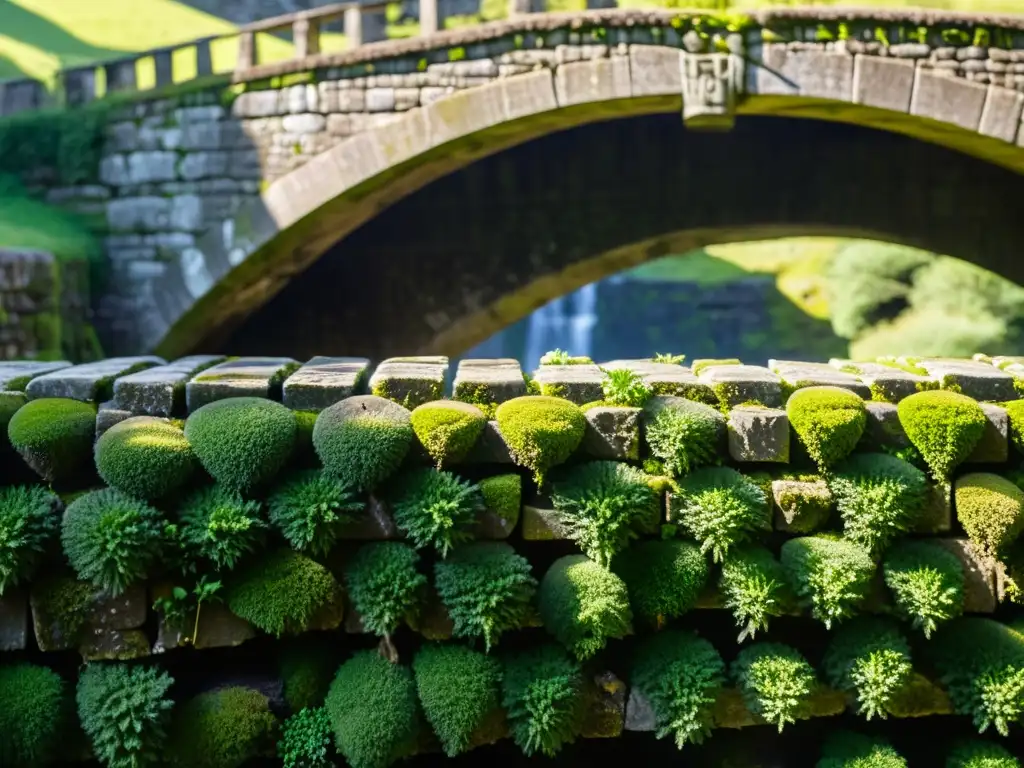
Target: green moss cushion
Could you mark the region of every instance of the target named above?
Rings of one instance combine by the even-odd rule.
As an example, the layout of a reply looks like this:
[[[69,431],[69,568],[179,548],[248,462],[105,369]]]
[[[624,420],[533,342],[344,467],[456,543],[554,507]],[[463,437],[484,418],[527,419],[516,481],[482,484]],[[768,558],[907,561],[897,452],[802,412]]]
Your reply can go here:
[[[198,466],[195,455],[182,430],[162,419],[143,416],[130,418],[111,427],[100,437],[95,446],[95,463],[101,478],[109,485],[133,496],[151,500],[159,499],[181,488],[192,478]]]
[[[832,624],[855,614],[868,596],[876,565],[867,551],[856,544],[827,535],[793,538],[782,545],[780,559],[791,585],[803,607],[810,609],[812,616],[831,628]]]
[[[540,485],[549,469],[566,461],[580,445],[586,429],[586,418],[583,410],[570,401],[559,398],[538,395],[515,398],[502,403],[497,409],[495,414],[499,429],[516,463],[533,471],[535,479]]]
[[[55,483],[73,480],[86,470],[90,464],[95,430],[96,410],[93,405],[70,399],[45,398],[28,402],[12,416],[8,425],[8,434],[11,444],[29,466],[44,480]]]
[[[867,413],[863,400],[853,392],[836,387],[814,386],[798,390],[788,399],[786,407],[791,426],[810,456],[822,470],[831,467],[851,453],[863,434],[867,421]]]
[[[986,416],[980,405],[972,399],[961,394],[943,390],[935,390],[916,393],[902,400],[898,406],[899,420],[908,438],[921,455],[938,480],[947,480],[954,469],[970,455],[983,435],[986,423]]]
[[[631,547],[616,557],[613,567],[627,585],[632,609],[635,615],[650,624],[660,627],[668,620],[681,616],[693,608],[709,577],[709,566],[706,557],[695,543],[678,539],[645,541]]]
[[[822,748],[822,756],[817,764],[817,768],[907,768],[907,761],[886,741],[880,737],[864,735],[848,731],[837,731],[828,735]]]
[[[711,406],[674,396],[658,396],[650,399],[645,405],[643,423],[645,440],[653,456],[662,462],[665,471],[674,476],[682,476],[702,466],[719,462],[719,452],[726,445],[727,425],[724,416]]]
[[[58,497],[43,486],[8,486],[0,489],[0,595],[4,595],[5,590],[33,576],[40,564],[43,554],[56,539],[60,528],[62,503]]]
[[[462,461],[476,443],[483,431],[486,424],[485,414],[477,407],[468,403],[453,401],[435,401],[419,405],[411,414],[411,422],[416,435],[438,467]]]
[[[350,487],[362,491],[372,490],[396,471],[408,453],[415,438],[409,411],[396,403],[381,397],[368,395],[347,398],[322,411],[317,419],[313,432],[313,445],[325,469]]]
[[[168,741],[166,756],[174,768],[240,768],[256,758],[273,756],[278,729],[277,719],[270,710],[267,697],[253,689],[242,687],[230,687],[203,693],[180,705],[174,715]]]
[[[22,662],[0,666],[0,765],[16,768],[45,765],[58,755],[66,737],[67,713],[70,698],[64,683],[59,675],[47,667]]]
[[[485,508],[499,517],[502,521],[506,530],[510,531],[514,528],[520,517],[522,496],[522,477],[517,474],[510,473],[484,478],[478,484]]]
[[[998,555],[1016,541],[1024,529],[1024,494],[1016,484],[998,475],[986,473],[971,473],[961,477],[956,481],[955,498],[957,518],[970,538],[985,552]]]
[[[585,679],[581,665],[567,653],[563,647],[553,642],[531,646],[505,657],[502,684],[502,703],[508,715],[509,728],[513,739],[526,756],[531,758],[536,752],[552,758],[567,743],[573,742],[580,731],[586,711],[586,700],[583,694]]]
[[[247,493],[269,481],[285,466],[292,455],[296,443],[297,423],[294,414],[285,406],[265,399],[245,397],[224,399],[207,404],[190,415],[186,422],[184,433],[206,471],[219,482],[236,491]]]
[[[886,553],[883,565],[885,583],[892,594],[899,616],[908,620],[929,639],[940,623],[959,616],[963,612],[965,579],[964,568],[959,557],[936,542],[925,540],[904,540],[895,544]]]
[[[1022,763],[1015,757],[1003,746],[994,742],[977,739],[972,739],[956,743],[949,752],[944,768],[1020,768]]]

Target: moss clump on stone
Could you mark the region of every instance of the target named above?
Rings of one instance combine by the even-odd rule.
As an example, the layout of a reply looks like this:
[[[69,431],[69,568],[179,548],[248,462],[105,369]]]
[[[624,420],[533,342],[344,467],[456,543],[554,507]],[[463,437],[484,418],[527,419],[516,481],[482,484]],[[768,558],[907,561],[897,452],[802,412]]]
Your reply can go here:
[[[405,666],[389,662],[374,651],[359,651],[339,668],[330,688],[325,705],[330,718],[338,750],[352,768],[384,768],[413,752],[420,726],[416,687],[411,670]]]
[[[1020,536],[1024,528],[1024,492],[1011,481],[998,475],[986,473],[971,473],[958,478],[955,488],[955,502],[957,518],[972,541],[985,553],[998,556],[1007,550]]]
[[[838,731],[829,733],[822,748],[822,756],[815,768],[907,768],[907,761],[885,740],[876,736],[868,736],[848,731]]]
[[[453,547],[471,540],[473,536],[473,527],[483,509],[483,500],[478,487],[450,472],[428,468],[416,468],[408,471],[399,477],[389,490],[392,514],[397,525],[417,548],[433,547],[444,559]]]
[[[678,397],[660,396],[649,399],[644,410],[644,437],[651,454],[662,462],[666,472],[675,477],[683,476],[701,466],[717,463],[719,459],[719,448],[724,444],[727,433],[726,423],[723,415],[710,406]]]
[[[688,743],[700,744],[710,734],[715,701],[725,682],[725,663],[710,642],[690,632],[669,630],[646,637],[636,648],[633,655],[631,679],[633,687],[647,699],[654,712],[658,739],[671,734],[679,750]]]
[[[23,662],[0,666],[0,765],[16,768],[31,768],[48,764],[60,753],[62,743],[66,736],[68,697],[64,682],[58,674],[47,667]]]
[[[836,468],[835,472],[829,479],[829,488],[843,520],[844,537],[875,553],[879,553],[896,537],[910,530],[917,521],[930,498],[926,475],[909,463],[888,454],[869,453],[853,455]]]
[[[278,743],[278,757],[282,759],[283,768],[331,768],[336,764],[333,758],[333,736],[329,715],[324,707],[300,710],[286,719],[282,725],[281,737]]]
[[[426,718],[437,736],[446,755],[453,758],[471,747],[474,732],[499,708],[501,667],[497,660],[459,645],[434,643],[422,647],[414,658],[413,667],[418,695]]]
[[[572,467],[562,472],[552,484],[551,498],[559,523],[565,530],[568,537],[577,543],[585,554],[605,568],[609,567],[612,558],[638,536],[642,529],[656,523],[660,518],[661,501],[659,493],[653,488],[649,477],[639,470],[624,463],[611,461],[594,461]]]
[[[339,586],[328,570],[318,563],[289,549],[281,549],[252,561],[233,575],[226,588],[226,604],[231,611],[263,631],[279,637],[286,633],[298,633],[308,630],[318,611],[339,599]]]
[[[114,425],[100,437],[95,446],[95,463],[100,477],[109,485],[130,495],[149,500],[159,499],[185,486],[198,468],[196,457],[182,430],[162,419],[142,416],[130,418]]]
[[[580,661],[590,658],[603,648],[609,639],[621,639],[632,632],[632,616],[626,584],[618,576],[582,555],[569,555],[556,560],[550,567],[541,582],[538,595],[538,608],[545,628]]]
[[[200,694],[181,705],[174,714],[165,753],[171,765],[177,768],[240,768],[256,758],[273,756],[278,730],[278,721],[270,709],[267,697],[253,689],[242,687],[227,687]]]
[[[294,550],[318,556],[326,556],[341,537],[346,525],[354,521],[365,505],[350,488],[346,487],[336,478],[321,470],[310,469],[298,471],[286,477],[267,498],[269,520]]]
[[[822,535],[791,539],[782,545],[780,559],[792,587],[800,604],[811,611],[812,616],[831,628],[832,624],[852,616],[866,599],[869,593],[876,566],[869,553],[857,544],[832,537]]]
[[[51,483],[61,483],[77,479],[90,465],[95,431],[96,409],[92,404],[61,398],[44,398],[26,403],[11,418],[8,424],[8,436],[11,444],[26,463],[43,479]]]
[[[485,509],[495,514],[511,528],[519,520],[522,502],[522,479],[519,474],[510,473],[490,477],[482,479],[478,484]]]
[[[502,683],[502,704],[507,712],[512,738],[527,757],[539,753],[549,757],[556,755],[566,743],[573,743],[580,730],[585,712],[584,677],[581,666],[559,646],[546,643],[510,656],[505,659]]]
[[[791,646],[775,643],[757,643],[741,651],[731,665],[730,672],[739,689],[748,708],[753,714],[776,726],[781,734],[785,726],[811,715],[811,695],[818,684],[814,670],[805,658]]]
[[[455,401],[435,401],[418,406],[411,414],[412,427],[418,439],[439,468],[462,461],[473,447],[483,432],[486,422],[485,414],[478,408],[471,404]]]
[[[245,500],[241,494],[219,483],[195,491],[185,498],[178,509],[179,522],[171,528],[186,563],[193,564],[198,560],[208,561],[216,571],[232,570],[244,557],[263,547],[267,525],[262,519],[260,502]]]
[[[957,742],[950,751],[945,762],[945,768],[1020,768],[1021,762],[1000,744],[975,739]]]
[[[116,597],[132,584],[145,578],[157,563],[162,547],[165,522],[160,512],[147,504],[114,489],[104,489],[85,494],[70,504],[64,514],[61,537],[64,552],[79,578],[109,592]]]
[[[932,542],[907,540],[898,543],[887,552],[883,566],[885,582],[894,600],[898,613],[929,638],[939,624],[958,616],[963,612],[965,578],[964,569],[958,557],[951,552]]]
[[[766,547],[755,545],[749,545],[735,549],[722,564],[718,585],[724,599],[724,606],[732,611],[737,624],[741,629],[738,642],[754,637],[757,631],[767,631],[771,617],[781,616],[792,608],[794,600],[783,566]]]
[[[866,408],[862,399],[854,393],[837,387],[816,386],[799,389],[787,400],[786,409],[791,426],[812,460],[824,471],[846,458],[853,450],[863,435],[867,420]]]
[[[39,566],[41,557],[57,538],[61,520],[60,512],[61,504],[59,497],[40,486],[11,486],[0,489],[0,594],[32,577]]]
[[[405,458],[415,438],[409,411],[394,402],[372,395],[347,398],[322,411],[317,420],[313,433],[313,444],[325,470],[337,477],[346,485],[360,491],[370,491],[394,473]]]
[[[237,492],[248,493],[272,480],[290,459],[295,448],[297,429],[296,420],[292,411],[279,403],[252,397],[238,397],[216,401],[203,406],[190,415],[186,422],[184,433],[206,471],[219,482]]]
[[[546,396],[524,396],[504,402],[497,409],[495,414],[499,429],[516,463],[531,470],[538,485],[543,483],[546,473],[553,467],[565,462],[581,444],[586,428],[586,417],[580,408],[567,400]]]
[[[529,561],[517,554],[511,546],[500,542],[476,542],[461,547],[453,552],[452,556],[435,564],[435,585],[441,600],[453,620],[453,637],[482,638],[488,651],[504,632],[522,627],[531,615],[537,583],[532,575]]]
[[[60,637],[70,645],[77,645],[88,618],[88,612],[93,603],[96,590],[91,584],[65,576],[57,576],[35,583],[32,588],[32,596],[34,607],[39,619],[38,626],[58,629]]]
[[[332,677],[339,664],[340,652],[334,637],[321,633],[311,633],[292,639],[283,647],[279,660],[279,667],[285,701],[293,714],[305,708],[316,708],[323,705]]]
[[[937,481],[948,481],[954,469],[970,455],[983,435],[986,423],[986,416],[980,405],[972,399],[961,394],[945,390],[936,390],[916,393],[902,400],[898,405],[899,420],[908,438],[921,455]]]
[[[696,377],[707,368],[717,366],[723,366],[742,365],[742,361],[736,358],[723,358],[721,359],[695,359],[692,364],[692,372]]]
[[[875,617],[859,617],[840,627],[832,637],[823,660],[823,670],[829,684],[854,696],[858,712],[869,720],[875,717],[885,718],[891,701],[910,679],[912,668],[909,644],[899,625],[887,618]]]
[[[419,556],[414,549],[401,542],[377,542],[362,546],[347,566],[345,573],[345,582],[349,597],[361,619],[364,629],[379,636],[388,636],[396,630],[400,623],[416,611],[422,599],[427,580],[418,570]]]
[[[640,374],[630,369],[603,370],[602,389],[605,404],[613,406],[642,408],[653,394],[651,388]]]
[[[660,628],[667,620],[679,617],[693,608],[709,577],[709,569],[706,557],[694,543],[679,539],[644,541],[624,551],[614,560],[614,570],[626,584],[633,614],[645,622]]]
[[[695,471],[678,482],[678,500],[673,499],[673,517],[678,516],[679,524],[700,543],[702,552],[710,552],[715,562],[721,562],[733,548],[748,541],[759,532],[771,530],[770,510],[767,497],[761,487],[735,470],[727,467],[710,467]]]

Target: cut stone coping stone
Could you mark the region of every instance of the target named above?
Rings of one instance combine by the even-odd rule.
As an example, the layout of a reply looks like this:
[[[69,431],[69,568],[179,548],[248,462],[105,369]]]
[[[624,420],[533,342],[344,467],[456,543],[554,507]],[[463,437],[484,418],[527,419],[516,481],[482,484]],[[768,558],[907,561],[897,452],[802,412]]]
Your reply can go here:
[[[935,378],[912,373],[892,366],[874,362],[854,362],[849,360],[833,358],[829,363],[833,368],[855,367],[861,380],[868,388],[872,396],[877,396],[888,402],[897,403],[906,397],[922,390],[937,387],[940,382]]]
[[[600,366],[605,370],[628,369],[638,374],[651,389],[654,395],[672,395],[711,404],[717,403],[717,398],[709,385],[698,380],[689,367],[667,363],[658,363],[651,360],[639,359],[613,360]]]
[[[701,371],[698,380],[709,385],[720,402],[728,407],[732,407],[749,402],[757,402],[769,408],[777,408],[783,405],[781,379],[767,368],[759,366],[739,365],[711,365]]]
[[[372,394],[392,400],[411,410],[424,403],[442,399],[450,360],[445,356],[390,357],[379,364],[369,381],[369,389]]]
[[[810,533],[824,526],[833,512],[833,499],[826,482],[821,479],[810,481],[778,479],[771,482],[774,505],[773,521],[775,530],[791,533]]]
[[[119,378],[114,383],[113,407],[137,415],[146,415],[166,417],[186,415],[185,391],[187,383],[199,373],[224,361],[226,356],[197,355],[182,358],[169,364],[148,369]]]
[[[527,394],[526,384],[519,361],[511,358],[499,358],[497,359],[464,359],[460,361],[455,376],[453,386],[453,399],[479,405],[499,404]]]
[[[1000,463],[1008,462],[1009,454],[1009,417],[1006,409],[1001,406],[990,403],[979,403],[986,416],[985,429],[975,448],[964,462],[973,464]]]
[[[739,462],[755,462],[788,463],[790,455],[790,428],[787,414],[784,410],[747,406],[736,406],[728,412],[728,443],[729,453],[732,459]]]
[[[865,408],[867,417],[865,431],[861,441],[864,446],[877,450],[887,447],[899,449],[908,448],[911,444],[899,419],[897,405],[888,402],[874,401],[866,401]]]
[[[9,587],[0,598],[0,651],[9,651],[22,650],[26,648],[29,624],[28,619],[28,599],[26,591],[18,587]]]
[[[190,380],[186,386],[186,405],[190,413],[211,402],[234,397],[258,397],[275,400],[273,389],[293,370],[299,366],[298,362],[290,358],[272,357],[242,357],[221,363],[205,370]]]
[[[780,377],[789,388],[797,389],[813,386],[832,386],[849,390],[866,400],[871,398],[871,392],[868,386],[856,376],[826,364],[771,359],[767,362],[769,369]]]
[[[369,371],[369,359],[357,357],[338,357],[316,356],[311,359],[285,380],[283,387],[282,403],[293,410],[318,412],[341,400],[361,393],[366,383]]]
[[[592,363],[575,365],[541,365],[534,373],[534,379],[539,386],[542,395],[564,398],[579,405],[602,400],[604,375],[597,365]]]
[[[1001,402],[1020,399],[1014,385],[1013,376],[989,364],[971,360],[962,360],[938,358],[917,361],[917,365],[928,371],[929,375],[939,380],[943,389],[955,389],[962,393],[979,401]]]
[[[106,634],[134,630],[145,625],[149,604],[146,587],[141,584],[134,584],[118,597],[112,597],[96,589],[84,624],[80,643],[84,646],[106,645],[106,641],[99,640]],[[30,605],[37,644],[42,652],[74,649],[76,638],[65,636],[63,627],[56,618],[47,616],[40,608],[37,593],[33,590],[30,595]],[[147,654],[149,646],[148,639],[145,643]]]
[[[71,367],[72,363],[65,361],[47,362],[14,361],[10,362],[0,362],[0,391],[24,391],[32,379],[67,368]]]
[[[585,414],[587,425],[580,447],[580,451],[595,459],[610,460],[639,460],[640,418],[643,410],[639,408],[612,406],[596,406],[586,410]]]
[[[953,554],[960,560],[965,575],[963,609],[965,613],[993,613],[997,606],[996,586],[997,578],[996,572],[997,568],[995,561],[977,550],[968,538],[936,538],[930,540]]]
[[[67,367],[36,377],[29,382],[26,391],[30,399],[51,398],[68,398],[88,402],[96,402],[110,398],[110,384],[120,377],[145,369],[166,364],[166,360],[153,356],[111,358],[100,361]]]

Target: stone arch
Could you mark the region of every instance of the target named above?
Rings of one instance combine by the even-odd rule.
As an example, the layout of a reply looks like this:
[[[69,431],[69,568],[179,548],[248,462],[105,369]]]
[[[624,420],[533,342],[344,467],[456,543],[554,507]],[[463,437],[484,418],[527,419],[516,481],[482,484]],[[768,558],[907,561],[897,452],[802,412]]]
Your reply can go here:
[[[757,54],[763,66],[749,66],[736,115],[794,117],[860,125],[915,139],[887,152],[915,152],[917,180],[908,178],[897,153],[890,156],[906,205],[888,198],[891,210],[881,210],[877,199],[857,201],[838,154],[827,160],[833,169],[806,168],[789,185],[845,182],[832,203],[836,210],[814,221],[791,213],[801,196],[784,189],[775,213],[750,207],[750,221],[720,221],[704,228],[692,222],[576,255],[571,263],[557,263],[501,296],[469,295],[456,315],[444,311],[420,318],[427,334],[411,334],[396,346],[406,351],[453,353],[481,337],[477,330],[503,323],[574,286],[665,250],[756,237],[819,233],[860,233],[924,247],[968,259],[1024,283],[1024,264],[1007,253],[1005,239],[1014,231],[1017,217],[1008,198],[974,187],[978,177],[1020,200],[1024,150],[1017,142],[1024,96],[1012,90],[929,73],[878,57],[812,52],[774,51],[767,46]],[[167,357],[218,345],[250,314],[336,245],[390,206],[431,183],[505,149],[567,129],[620,118],[681,112],[680,50],[665,47],[633,45],[628,54],[568,64],[493,81],[404,114],[393,122],[352,137],[269,186],[247,229],[250,255],[233,266],[226,258],[200,294],[187,288],[179,270],[169,270],[164,284],[153,289],[163,338],[152,338],[152,347]],[[345,349],[346,353],[388,354],[389,344],[364,339],[366,349]],[[973,232],[957,231],[949,219],[968,209]],[[884,183],[884,174],[875,166],[870,183]],[[928,211],[946,211],[941,221],[929,221]],[[892,64],[910,76],[893,80]],[[899,221],[892,205],[908,207]],[[981,196],[971,200],[965,184]]]

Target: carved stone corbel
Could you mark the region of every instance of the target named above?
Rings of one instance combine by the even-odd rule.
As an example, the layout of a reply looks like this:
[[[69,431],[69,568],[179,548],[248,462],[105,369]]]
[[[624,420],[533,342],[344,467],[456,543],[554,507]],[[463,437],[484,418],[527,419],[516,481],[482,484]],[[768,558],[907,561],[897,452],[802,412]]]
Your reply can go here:
[[[709,53],[690,53],[683,50],[680,55],[683,107],[682,114],[685,126],[701,130],[728,130],[733,127],[736,106],[744,92],[745,84],[745,63],[743,57],[734,53],[719,52]]]

